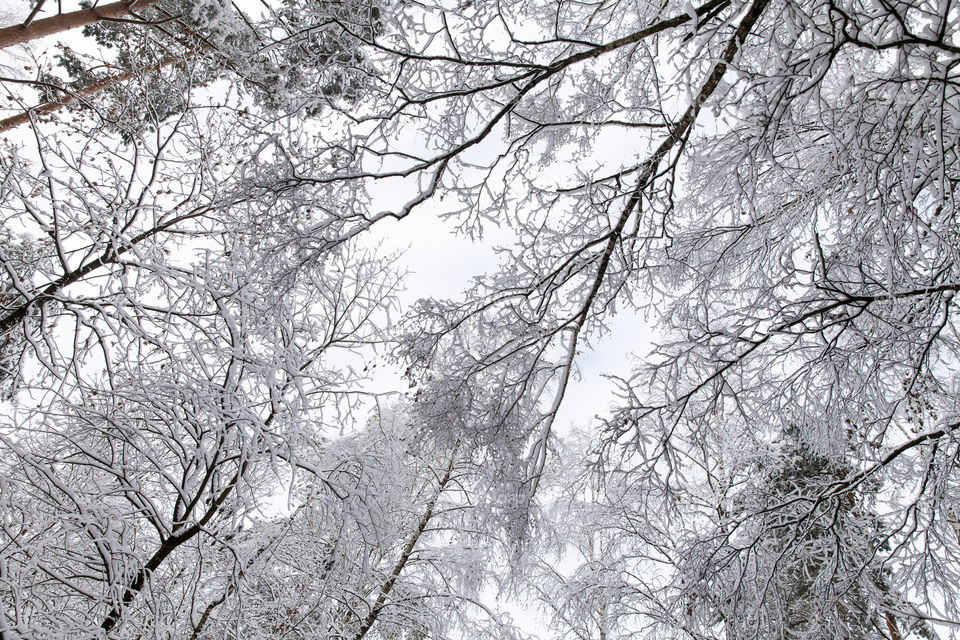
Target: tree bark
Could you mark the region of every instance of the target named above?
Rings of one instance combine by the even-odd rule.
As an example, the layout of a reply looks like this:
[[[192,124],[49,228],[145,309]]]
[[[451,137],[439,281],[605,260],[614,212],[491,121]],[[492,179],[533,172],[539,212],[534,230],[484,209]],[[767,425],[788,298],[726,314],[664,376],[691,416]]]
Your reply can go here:
[[[158,1],[156,0],[120,0],[122,1],[101,6],[97,6],[26,23],[0,29],[0,49],[28,42],[32,40],[76,28],[96,23],[102,20],[108,20],[121,18],[129,14],[133,9],[145,9]]]
[[[899,630],[896,619],[892,612],[888,611],[885,614],[885,618],[890,636],[891,640],[903,640]]]
[[[401,573],[411,558],[419,540],[427,528],[434,514],[434,510],[439,499],[451,479],[457,456],[457,447],[455,447],[449,464],[444,475],[440,480],[436,491],[429,501],[416,529],[408,540],[388,579],[381,585],[377,599],[351,640],[363,640],[376,621],[386,604],[387,600]]]
[[[56,112],[66,106],[93,96],[102,91],[127,81],[140,74],[156,72],[182,59],[177,57],[170,57],[141,69],[128,71],[93,82],[74,90],[63,89],[65,96],[30,108],[16,115],[0,120],[0,133],[29,122],[31,117]]]
[[[108,634],[118,625],[126,608],[141,592],[151,574],[165,561],[167,557],[181,545],[200,533],[213,517],[219,513],[220,509],[242,478],[248,463],[244,462],[229,483],[212,502],[202,517],[195,523],[179,534],[170,537],[163,541],[157,550],[144,566],[126,586],[120,601],[111,610],[101,624],[101,629]]]

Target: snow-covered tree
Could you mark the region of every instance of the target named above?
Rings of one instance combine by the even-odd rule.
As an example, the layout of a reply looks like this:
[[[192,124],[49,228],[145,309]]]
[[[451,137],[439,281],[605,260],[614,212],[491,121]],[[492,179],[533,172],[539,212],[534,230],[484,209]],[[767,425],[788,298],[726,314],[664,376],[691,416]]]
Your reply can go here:
[[[844,473],[824,497],[835,501],[873,482],[887,548],[879,561],[889,590],[916,604],[906,618],[955,621],[958,551],[950,489],[955,483],[958,347],[956,312],[958,227],[955,204],[958,170],[958,6],[951,2],[820,2],[816,0],[715,1],[700,4],[625,2],[526,2],[405,5],[393,18],[404,27],[370,39],[384,71],[359,115],[368,123],[340,145],[360,167],[323,177],[304,173],[299,183],[323,182],[347,190],[370,183],[394,184],[404,203],[368,211],[371,221],[420,215],[429,202],[467,233],[504,236],[499,268],[484,276],[460,301],[424,300],[408,321],[402,348],[423,403],[459,402],[463,437],[489,454],[491,472],[509,478],[500,494],[505,503],[522,504],[538,486],[557,411],[581,353],[610,326],[613,313],[644,312],[661,333],[660,345],[620,386],[620,405],[605,418],[597,447],[606,471],[632,477],[652,513],[671,512],[680,497],[698,493],[706,468],[747,469],[777,435],[798,428],[797,441]]]
[[[190,608],[191,590],[206,577],[199,553],[213,541],[232,537],[293,472],[321,474],[305,460],[348,420],[361,392],[350,363],[381,338],[380,318],[391,304],[396,279],[371,252],[340,241],[310,250],[299,238],[293,210],[257,199],[262,191],[236,180],[236,173],[256,171],[227,156],[229,148],[194,137],[197,123],[187,115],[160,131],[154,140],[115,149],[107,136],[83,139],[37,137],[37,148],[13,150],[4,161],[5,180],[0,211],[5,229],[19,230],[3,242],[4,295],[0,331],[3,338],[4,383],[15,391],[0,420],[0,464],[3,468],[2,599],[8,630],[20,637],[159,637]]]
[[[66,13],[29,24],[0,30],[0,48],[5,47],[3,34],[26,42],[49,34],[36,28],[44,21],[61,21],[63,29],[85,26],[73,46],[58,43],[56,56],[38,54],[36,64],[24,67],[32,73],[3,78],[12,93],[21,94],[15,87],[33,86],[40,104],[30,104],[31,97],[20,97],[15,112],[0,120],[0,132],[51,115],[65,107],[90,111],[130,137],[192,107],[197,89],[220,80],[232,84],[260,106],[274,112],[295,113],[302,118],[320,113],[331,103],[356,101],[368,72],[359,41],[383,30],[383,5],[368,0],[268,3],[249,15],[232,3],[156,0],[81,9],[74,14],[89,19],[73,25]]]
[[[386,319],[363,313],[385,298],[379,266],[338,261],[354,239],[398,221],[439,214],[476,239],[501,237],[500,263],[455,301],[423,298],[398,327],[393,354],[406,365],[425,444],[470,452],[478,513],[533,552],[545,525],[535,503],[569,384],[585,351],[612,328],[614,314],[649,317],[661,335],[655,353],[635,355],[636,373],[620,381],[616,407],[604,413],[594,441],[596,486],[580,493],[617,506],[601,515],[609,531],[584,531],[581,554],[597,568],[578,577],[589,621],[570,633],[655,633],[729,638],[829,634],[899,637],[960,618],[957,476],[959,343],[956,318],[960,232],[956,209],[960,131],[958,80],[960,7],[951,0],[709,0],[702,2],[511,0],[398,3],[370,28],[335,17],[336,33],[350,41],[342,60],[363,82],[344,81],[320,120],[304,121],[320,103],[273,91],[244,113],[222,108],[157,110],[155,143],[113,148],[110,135],[89,139],[104,158],[93,163],[39,134],[34,171],[10,153],[2,195],[10,233],[49,238],[26,271],[10,260],[7,277],[28,278],[6,305],[0,333],[20,341],[18,376],[37,371],[15,402],[38,418],[28,437],[7,437],[11,475],[33,473],[85,413],[94,368],[121,388],[155,366],[150,353],[177,354],[181,379],[222,380],[232,360],[194,353],[180,327],[213,328],[197,343],[248,344],[252,381],[230,397],[259,408],[288,400],[311,419],[349,366],[324,366],[310,354],[352,339],[366,321],[386,330]],[[272,467],[303,458],[282,446],[252,447]],[[98,471],[67,458],[79,487],[99,487]],[[313,43],[312,18],[286,15],[291,34]],[[49,470],[24,482],[37,509],[49,480]],[[290,354],[284,375],[271,377],[262,361],[275,352]],[[643,596],[632,612],[603,602],[612,594]],[[625,580],[620,558],[643,558],[640,580]],[[237,441],[274,430],[253,410],[260,426],[238,427]],[[392,558],[416,528],[400,517]],[[321,328],[341,320],[344,301],[362,309],[334,331]],[[576,600],[572,591],[547,601],[559,612]],[[369,616],[376,578],[363,586]],[[626,354],[636,346],[630,333],[618,337]],[[295,449],[320,446],[307,437]]]
[[[291,498],[297,505],[289,516],[262,521],[244,530],[221,556],[237,568],[202,589],[209,602],[195,617],[194,637],[335,638],[358,640],[365,638],[452,638],[462,634],[480,638],[519,638],[508,619],[485,604],[481,591],[491,583],[490,574],[502,543],[477,524],[470,479],[476,472],[469,453],[458,447],[439,449],[420,440],[414,408],[397,405],[384,411],[359,433],[332,443],[317,454],[315,466],[326,471],[324,477],[305,476],[295,485]]]

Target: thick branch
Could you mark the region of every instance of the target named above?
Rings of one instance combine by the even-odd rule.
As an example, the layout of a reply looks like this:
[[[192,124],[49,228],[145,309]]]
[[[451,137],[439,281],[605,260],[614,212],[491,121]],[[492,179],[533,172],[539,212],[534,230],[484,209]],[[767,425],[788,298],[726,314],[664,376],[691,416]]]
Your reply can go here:
[[[456,448],[444,475],[441,479],[435,492],[428,503],[425,511],[419,522],[418,526],[407,542],[391,574],[381,587],[379,594],[375,603],[357,631],[351,640],[362,640],[372,627],[385,605],[386,601],[402,571],[408,563],[420,538],[427,528],[433,516],[437,501],[450,481],[456,457]]]
[[[140,74],[156,72],[182,59],[178,57],[168,57],[159,62],[141,69],[131,70],[90,83],[74,90],[59,89],[65,93],[63,97],[32,107],[16,115],[0,120],[0,133],[29,122],[33,117],[56,112],[68,105],[85,100],[106,89],[111,88],[132,79]]]
[[[122,243],[116,248],[111,248],[99,257],[76,269],[64,274],[38,291],[33,297],[25,301],[0,319],[0,336],[4,335],[16,324],[24,320],[29,313],[31,308],[53,298],[68,286],[77,282],[87,275],[102,267],[118,263],[121,256],[126,253],[134,246],[186,220],[200,216],[207,212],[207,207],[201,207],[193,211],[172,219],[167,222],[147,230],[139,234],[126,243]]]
[[[96,23],[105,20],[114,20],[128,15],[135,9],[141,10],[155,4],[158,0],[138,0],[130,1],[125,0],[111,4],[93,7],[0,29],[0,49],[26,43],[32,40]]]
[[[239,483],[246,469],[244,462],[229,483],[212,502],[203,515],[196,523],[179,533],[163,541],[158,549],[143,567],[127,585],[120,602],[109,613],[102,623],[101,628],[108,633],[119,623],[125,609],[136,597],[144,587],[147,579],[166,559],[172,552],[198,534],[220,510],[224,503]]]

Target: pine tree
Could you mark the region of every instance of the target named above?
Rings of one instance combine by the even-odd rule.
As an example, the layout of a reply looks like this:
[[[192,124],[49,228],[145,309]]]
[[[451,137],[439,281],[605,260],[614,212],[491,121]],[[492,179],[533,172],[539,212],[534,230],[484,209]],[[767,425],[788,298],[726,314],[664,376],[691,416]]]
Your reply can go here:
[[[883,561],[889,548],[882,518],[876,512],[878,485],[875,481],[851,482],[857,471],[842,455],[827,455],[802,439],[803,430],[792,428],[783,437],[777,453],[754,470],[757,480],[735,500],[727,530],[742,528],[752,532],[747,544],[735,534],[730,536],[731,548],[723,550],[739,560],[727,572],[728,579],[734,573],[753,582],[752,598],[738,599],[727,593],[720,599],[728,640],[759,638],[766,640],[808,640],[827,638],[842,640],[903,640],[911,630],[924,637],[930,633],[925,626],[899,612],[905,609],[891,583],[891,576]]]
[[[376,0],[303,2],[283,0],[263,16],[247,16],[230,2],[186,0],[156,0],[138,5],[135,17],[123,20],[103,19],[84,24],[83,35],[97,44],[92,55],[59,43],[55,68],[41,72],[36,81],[40,104],[0,120],[0,133],[30,121],[32,116],[51,114],[65,107],[74,110],[96,105],[102,117],[130,136],[189,108],[193,89],[224,79],[237,84],[259,106],[273,113],[295,113],[305,116],[315,116],[331,103],[356,100],[368,72],[364,55],[360,51],[361,44],[383,30],[383,5]]]

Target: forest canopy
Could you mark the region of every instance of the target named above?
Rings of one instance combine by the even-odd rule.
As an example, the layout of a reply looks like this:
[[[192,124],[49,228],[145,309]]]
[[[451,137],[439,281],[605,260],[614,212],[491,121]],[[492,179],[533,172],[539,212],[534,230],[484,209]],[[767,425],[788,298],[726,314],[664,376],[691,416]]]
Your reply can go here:
[[[955,295],[960,289],[960,6],[953,0],[594,0],[261,0],[141,0],[76,4],[35,1],[7,10],[0,37],[0,640],[63,638],[545,639],[896,640],[956,637],[960,614],[960,340]],[[413,291],[391,236],[408,238],[412,255],[469,245],[488,257],[471,263],[457,254],[436,273],[476,269],[454,296],[422,277]],[[591,422],[569,424],[577,386],[589,388]],[[601,344],[617,353],[600,379],[587,364]]]

